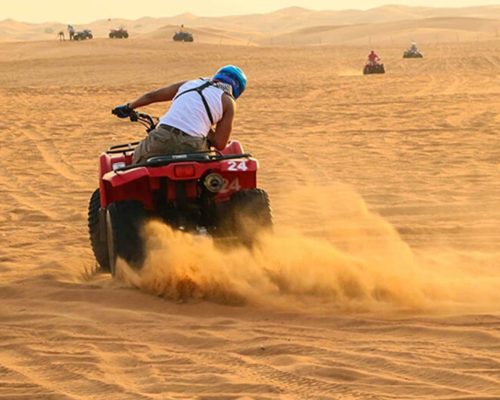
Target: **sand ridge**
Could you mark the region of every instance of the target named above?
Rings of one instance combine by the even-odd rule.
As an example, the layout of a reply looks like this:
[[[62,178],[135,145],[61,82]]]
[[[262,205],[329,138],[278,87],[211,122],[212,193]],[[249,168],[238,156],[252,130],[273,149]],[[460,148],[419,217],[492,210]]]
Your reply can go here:
[[[0,396],[4,398],[110,399],[221,398],[287,399],[494,398],[500,396],[499,351],[498,275],[500,148],[496,128],[500,119],[498,42],[435,44],[424,47],[425,60],[402,61],[402,47],[392,46],[377,48],[388,68],[387,76],[363,77],[361,72],[367,48],[352,46],[275,48],[194,44],[189,47],[156,39],[121,42],[100,39],[85,43],[31,42],[0,44],[1,147],[0,256]],[[260,256],[232,256],[238,260],[247,257],[250,270],[228,274],[239,265],[213,251],[201,265],[188,265],[205,273],[196,291],[173,293],[147,281],[122,282],[97,273],[86,234],[87,200],[97,184],[97,155],[109,145],[143,137],[142,129],[111,117],[109,109],[145,91],[176,80],[204,75],[229,62],[241,65],[250,77],[250,88],[240,100],[235,135],[260,162],[259,185],[270,191],[278,232],[277,239],[269,240]],[[168,270],[168,248],[160,244],[156,271]],[[228,291],[208,291],[214,281],[238,297],[212,297]],[[274,273],[275,280],[265,280],[258,267]],[[160,104],[147,109],[156,116],[166,109]],[[325,247],[336,257],[333,262],[317,249]],[[208,260],[225,268],[202,270]],[[336,293],[327,285],[317,285],[334,280]],[[159,237],[169,236],[158,226]]]
[[[186,30],[192,31],[196,41],[203,43],[233,45],[313,45],[335,44],[346,45],[402,45],[413,39],[425,43],[472,41],[498,38],[499,34],[500,8],[494,5],[486,6],[455,8],[440,8],[397,6],[386,6],[365,10],[325,10],[317,11],[296,7],[292,7],[265,14],[238,15],[217,17],[204,17],[186,13],[171,17],[147,17],[131,20],[110,18],[75,25],[77,30],[91,29],[95,37],[107,38],[110,30],[120,27],[126,27],[133,38],[151,38],[171,40],[174,32],[184,25]],[[59,31],[66,31],[66,24],[61,22],[51,22],[35,24],[8,19],[0,22],[0,41],[51,40],[57,40]]]

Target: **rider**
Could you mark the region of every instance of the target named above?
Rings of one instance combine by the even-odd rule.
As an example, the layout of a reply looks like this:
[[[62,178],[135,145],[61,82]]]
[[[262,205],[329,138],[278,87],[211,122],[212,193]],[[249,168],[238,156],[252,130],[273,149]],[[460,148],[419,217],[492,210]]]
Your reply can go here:
[[[243,71],[237,67],[230,64],[219,69],[212,78],[208,79],[201,78],[189,81],[180,82],[145,94],[130,103],[116,107],[112,112],[121,118],[129,117],[134,109],[154,103],[166,101],[173,101],[167,113],[160,118],[158,126],[136,147],[133,157],[133,163],[145,162],[149,157],[157,155],[202,151],[208,150],[212,146],[220,150],[225,148],[230,137],[236,106],[235,101],[246,90],[247,78]]]
[[[371,50],[370,54],[368,56],[368,60],[370,65],[377,65],[379,60],[380,60],[379,56],[376,54],[374,50]]]
[[[411,43],[410,52],[415,53],[419,52],[418,51],[417,45],[416,42],[413,42]]]
[[[68,24],[67,27],[69,35],[70,40],[73,40],[74,38],[75,32],[75,28],[70,24]]]

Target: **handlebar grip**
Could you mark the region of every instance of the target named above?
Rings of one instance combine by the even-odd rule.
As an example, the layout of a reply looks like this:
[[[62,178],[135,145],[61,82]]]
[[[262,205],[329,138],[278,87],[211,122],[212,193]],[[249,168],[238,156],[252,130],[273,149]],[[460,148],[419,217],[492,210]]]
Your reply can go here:
[[[134,112],[129,106],[128,104],[124,105],[123,105],[115,107],[112,111],[112,114],[115,115],[120,118],[126,118],[132,115]]]

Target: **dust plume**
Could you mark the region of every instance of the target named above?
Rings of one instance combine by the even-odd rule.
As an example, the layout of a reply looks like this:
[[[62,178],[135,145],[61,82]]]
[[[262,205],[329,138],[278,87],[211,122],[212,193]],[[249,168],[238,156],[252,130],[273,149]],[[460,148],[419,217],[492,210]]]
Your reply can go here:
[[[122,262],[118,266],[120,279],[147,292],[171,299],[183,301],[200,299],[234,305],[250,304],[260,306],[323,310],[333,309],[354,311],[395,310],[415,312],[487,311],[494,309],[500,300],[500,275],[495,270],[500,254],[464,253],[451,249],[414,251],[400,236],[395,228],[380,216],[369,210],[361,197],[353,191],[343,186],[327,188],[310,188],[299,190],[277,204],[278,209],[286,209],[287,213],[281,216],[282,224],[278,224],[275,232],[261,237],[258,245],[252,249],[222,247],[208,237],[196,236],[173,230],[161,222],[151,221],[143,228],[148,254],[143,270],[135,271]],[[314,208],[316,214],[300,219],[300,204],[307,204],[309,209]],[[314,230],[308,229],[308,224],[322,228]]]

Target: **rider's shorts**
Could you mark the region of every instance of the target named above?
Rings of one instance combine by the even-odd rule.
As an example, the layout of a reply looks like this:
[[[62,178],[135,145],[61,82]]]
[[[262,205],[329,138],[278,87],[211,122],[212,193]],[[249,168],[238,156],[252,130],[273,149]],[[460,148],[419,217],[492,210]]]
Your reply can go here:
[[[149,157],[168,154],[176,154],[210,150],[206,138],[194,137],[187,134],[176,128],[166,125],[159,125],[142,141],[139,144],[136,148],[133,155],[133,163],[138,163],[145,162]]]

